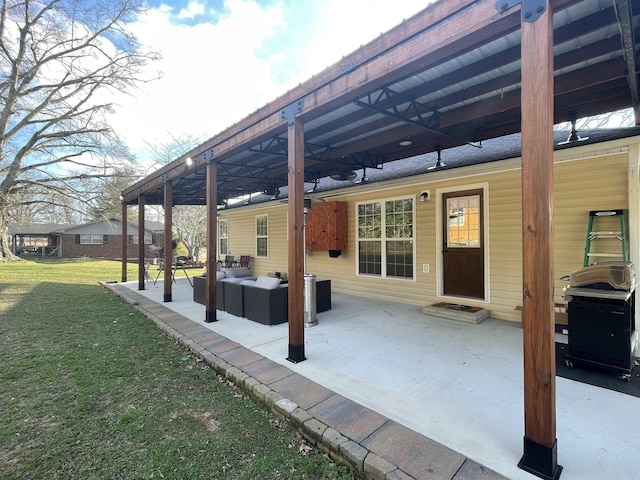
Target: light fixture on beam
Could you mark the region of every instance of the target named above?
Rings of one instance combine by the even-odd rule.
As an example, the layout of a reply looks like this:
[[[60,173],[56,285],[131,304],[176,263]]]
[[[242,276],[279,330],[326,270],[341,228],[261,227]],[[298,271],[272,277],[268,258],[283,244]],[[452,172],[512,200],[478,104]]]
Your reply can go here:
[[[338,172],[333,174],[329,175],[332,180],[339,181],[354,181],[357,176],[354,171],[347,168],[341,167]]]
[[[427,168],[427,170],[432,170],[440,168],[446,166],[446,164],[442,162],[441,157],[441,146],[442,145],[438,144],[435,146],[437,154],[437,159],[436,164]]]
[[[590,137],[581,137],[579,136],[576,128],[577,114],[576,110],[571,110],[568,115],[568,120],[571,124],[571,131],[569,136],[566,141],[560,142],[559,141],[558,145],[563,145],[568,144],[575,141],[583,141],[588,139]]]
[[[191,157],[190,156],[186,158],[185,162],[187,166],[187,167],[191,167],[193,165],[193,161]]]
[[[311,183],[315,184],[314,185],[312,189],[308,190],[306,190],[306,193],[311,193],[316,191],[318,187],[319,181],[319,179],[315,179],[310,182]]]
[[[412,145],[413,143],[412,141],[407,139],[408,140],[403,140],[399,142],[399,145],[403,147],[407,147]]]
[[[363,167],[363,173],[361,178],[354,183],[359,184],[363,184],[368,183],[368,178],[366,175],[366,167]]]
[[[263,190],[263,194],[270,196],[271,196],[272,201],[276,199],[280,196],[281,192],[278,186],[277,185],[273,185],[268,187],[267,187]]]

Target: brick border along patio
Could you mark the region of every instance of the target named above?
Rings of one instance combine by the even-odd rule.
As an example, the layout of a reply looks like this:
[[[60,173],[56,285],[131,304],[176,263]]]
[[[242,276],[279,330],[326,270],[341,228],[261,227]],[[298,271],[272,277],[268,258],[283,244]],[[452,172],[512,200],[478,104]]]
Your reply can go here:
[[[191,350],[216,371],[247,393],[250,397],[293,425],[307,440],[326,453],[332,460],[351,467],[360,478],[376,480],[442,479],[447,480],[507,480],[503,476],[440,444],[326,388],[263,356],[139,294],[123,285],[102,283],[104,287],[118,295],[152,321],[172,338]]]

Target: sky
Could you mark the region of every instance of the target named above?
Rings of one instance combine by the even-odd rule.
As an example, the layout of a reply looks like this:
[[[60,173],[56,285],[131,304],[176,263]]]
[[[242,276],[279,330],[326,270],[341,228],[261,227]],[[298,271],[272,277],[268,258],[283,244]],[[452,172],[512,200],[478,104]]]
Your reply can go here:
[[[147,74],[150,78],[162,71],[161,79],[143,85],[129,96],[118,101],[118,107],[111,123],[141,162],[149,161],[148,145],[167,145],[170,139],[188,135],[203,141],[222,131],[339,60],[426,7],[428,0],[263,0],[148,0],[149,10],[129,27],[141,43],[143,50],[158,52],[162,59],[149,65]]]

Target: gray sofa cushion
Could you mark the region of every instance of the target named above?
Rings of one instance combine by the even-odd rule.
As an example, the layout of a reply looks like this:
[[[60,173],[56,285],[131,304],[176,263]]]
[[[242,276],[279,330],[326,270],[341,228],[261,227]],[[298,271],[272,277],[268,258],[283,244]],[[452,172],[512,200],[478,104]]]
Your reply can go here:
[[[230,283],[234,283],[239,284],[247,280],[246,278],[226,277],[220,280],[221,282]]]
[[[223,271],[226,275],[226,277],[234,277],[238,278],[243,277],[251,277],[253,272],[247,267],[231,267],[229,268],[224,268]]]
[[[279,278],[275,277],[259,276],[254,285],[259,288],[270,289],[274,289],[279,287],[281,282]]]

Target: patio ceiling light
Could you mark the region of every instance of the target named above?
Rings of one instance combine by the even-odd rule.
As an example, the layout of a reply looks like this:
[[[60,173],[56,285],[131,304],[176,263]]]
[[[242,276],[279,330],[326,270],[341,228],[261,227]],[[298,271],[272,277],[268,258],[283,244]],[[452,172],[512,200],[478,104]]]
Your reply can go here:
[[[427,170],[432,170],[440,168],[446,166],[446,164],[441,161],[441,146],[442,145],[438,144],[435,146],[437,154],[437,159],[436,164],[427,168]]]

